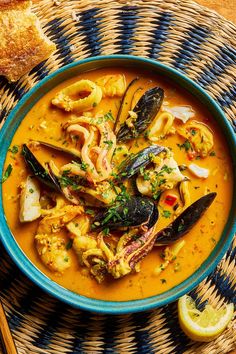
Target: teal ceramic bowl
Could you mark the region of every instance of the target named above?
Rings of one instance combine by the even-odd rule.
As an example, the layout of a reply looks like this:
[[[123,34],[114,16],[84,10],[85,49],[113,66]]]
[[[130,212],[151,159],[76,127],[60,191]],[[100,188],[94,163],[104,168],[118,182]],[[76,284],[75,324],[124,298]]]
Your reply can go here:
[[[120,314],[129,313],[147,310],[165,305],[172,302],[191,290],[196,286],[214,269],[225,253],[230,245],[236,230],[236,224],[235,220],[236,210],[236,189],[234,185],[233,200],[231,210],[226,226],[219,242],[208,258],[197,271],[179,285],[159,295],[139,300],[118,302],[97,300],[78,295],[60,286],[51,280],[35,267],[22,251],[15,240],[7,224],[2,203],[2,187],[0,187],[0,223],[1,227],[0,236],[1,240],[10,256],[19,268],[35,283],[44,290],[55,297],[74,307],[101,313]],[[65,80],[86,71],[106,67],[116,66],[125,67],[146,69],[170,79],[181,87],[183,87],[199,100],[208,110],[212,115],[224,133],[228,143],[234,166],[234,177],[236,174],[236,144],[235,133],[220,108],[208,94],[198,85],[177,71],[158,62],[142,58],[124,55],[113,55],[86,59],[73,63],[62,68],[47,77],[40,82],[23,97],[12,111],[0,133],[0,144],[1,148],[0,165],[0,177],[3,173],[3,167],[7,151],[10,145],[15,132],[27,113],[42,96],[51,89]]]

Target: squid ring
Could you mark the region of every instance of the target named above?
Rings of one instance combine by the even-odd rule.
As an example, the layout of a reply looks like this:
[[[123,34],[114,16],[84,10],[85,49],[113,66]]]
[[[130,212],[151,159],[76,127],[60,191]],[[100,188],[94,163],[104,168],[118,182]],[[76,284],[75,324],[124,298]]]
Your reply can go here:
[[[102,89],[93,82],[89,80],[80,80],[58,92],[52,100],[52,104],[67,111],[77,112],[81,112],[83,111],[92,109],[99,104],[102,98]],[[84,93],[89,94],[83,98]]]
[[[150,140],[152,141],[156,141],[163,137],[170,132],[170,130],[172,126],[174,120],[174,116],[171,114],[167,112],[163,112],[155,119],[150,128],[149,135],[148,135]]]

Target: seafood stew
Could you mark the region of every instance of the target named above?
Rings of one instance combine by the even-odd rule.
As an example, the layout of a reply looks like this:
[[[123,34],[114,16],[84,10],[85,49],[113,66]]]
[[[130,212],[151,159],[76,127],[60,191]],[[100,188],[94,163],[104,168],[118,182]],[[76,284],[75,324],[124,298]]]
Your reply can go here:
[[[82,74],[56,87],[39,100],[23,120],[14,137],[6,159],[3,189],[3,198],[6,217],[13,234],[21,248],[32,262],[50,278],[67,289],[88,297],[107,300],[128,300],[144,298],[161,293],[177,285],[193,273],[209,255],[219,239],[227,219],[231,203],[233,179],[231,162],[224,138],[212,118],[191,96],[168,81],[152,74],[124,69],[108,68]]]

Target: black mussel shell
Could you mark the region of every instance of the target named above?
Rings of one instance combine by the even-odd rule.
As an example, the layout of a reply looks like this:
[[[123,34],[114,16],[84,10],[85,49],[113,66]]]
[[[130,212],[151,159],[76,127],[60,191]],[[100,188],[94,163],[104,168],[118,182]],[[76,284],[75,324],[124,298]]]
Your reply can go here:
[[[157,114],[161,107],[164,97],[164,90],[158,87],[154,87],[146,91],[140,99],[134,108],[133,112],[137,113],[137,118],[134,122],[132,128],[124,123],[120,128],[117,134],[117,141],[120,142],[127,141],[134,138],[139,136],[143,132],[145,131]]]
[[[120,127],[125,121],[127,118],[128,112],[131,108],[132,99],[134,95],[137,90],[138,89],[137,84],[139,81],[140,80],[138,76],[131,81],[127,87],[122,99],[117,116],[113,128],[116,135],[120,128]]]
[[[60,184],[56,176],[50,170],[50,172],[45,169],[27,146],[28,145],[24,144],[23,143],[22,154],[27,165],[36,178],[37,178],[44,184],[54,190],[61,192],[61,189]]]
[[[75,148],[74,150],[68,148],[57,145],[55,145],[51,143],[39,140],[37,141],[32,140],[33,143],[37,143],[44,146],[48,147],[52,149],[57,150],[64,153],[72,156],[72,157],[77,159],[78,158],[80,159],[81,157],[81,153],[80,155],[79,149],[77,152]]]
[[[209,207],[211,205],[217,194],[213,192],[202,197],[196,201],[183,211],[183,213],[178,216],[174,221],[165,228],[158,232],[156,236],[156,240],[155,245],[158,246],[168,245],[169,244],[176,241],[191,230],[191,229],[198,221],[204,213]]]
[[[118,169],[118,175],[120,180],[124,180],[129,178],[131,177],[140,171],[140,168],[143,168],[152,162],[153,156],[157,156],[159,154],[164,151],[166,151],[166,148],[162,146],[156,145],[152,145],[142,150],[136,154],[132,154],[125,159],[120,165]]]
[[[98,213],[95,217],[93,221],[92,229],[99,229],[107,227],[111,229],[133,227],[146,226],[148,229],[154,226],[154,225],[158,219],[158,210],[154,202],[150,199],[146,197],[136,196],[131,196],[128,200],[121,204],[116,204]]]

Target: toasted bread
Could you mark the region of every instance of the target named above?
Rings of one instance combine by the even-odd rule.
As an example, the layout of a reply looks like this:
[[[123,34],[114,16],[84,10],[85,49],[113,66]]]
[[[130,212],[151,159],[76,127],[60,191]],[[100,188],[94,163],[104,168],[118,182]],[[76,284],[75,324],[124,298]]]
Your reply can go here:
[[[3,75],[7,77],[9,81],[15,81],[28,72],[39,63],[48,58],[55,49],[55,44],[48,39],[43,32],[40,26],[39,20],[35,14],[31,12],[31,1],[25,0],[0,0],[0,75]]]
[[[21,9],[29,8],[31,5],[31,1],[29,0],[0,0],[0,11],[3,10],[18,9],[23,10]]]

